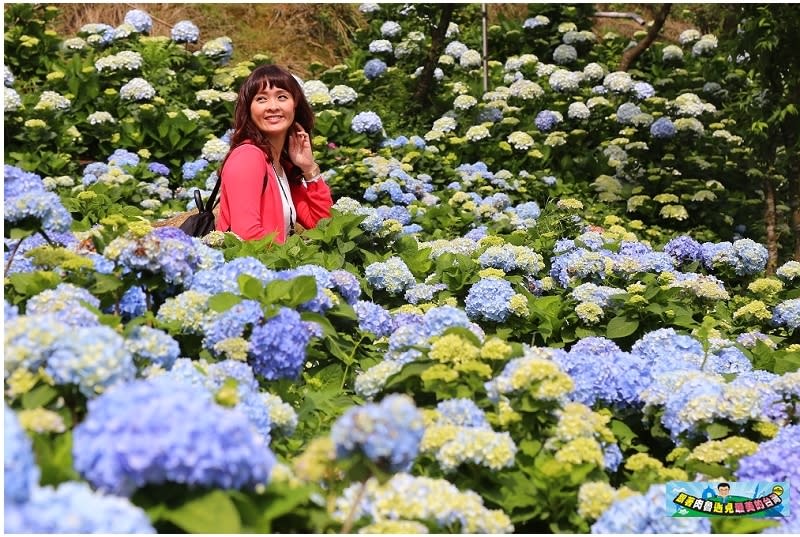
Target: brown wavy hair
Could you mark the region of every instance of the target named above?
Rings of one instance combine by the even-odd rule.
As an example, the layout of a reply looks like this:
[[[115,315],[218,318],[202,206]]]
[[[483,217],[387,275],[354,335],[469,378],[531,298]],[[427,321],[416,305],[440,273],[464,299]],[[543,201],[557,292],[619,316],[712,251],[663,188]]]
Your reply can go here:
[[[311,138],[315,120],[313,111],[307,100],[300,84],[289,71],[275,64],[265,64],[256,68],[241,85],[235,106],[234,115],[233,133],[231,137],[231,150],[244,142],[249,140],[264,151],[270,161],[272,160],[271,145],[265,136],[252,121],[250,109],[252,101],[259,92],[267,88],[280,88],[289,92],[293,97],[295,104],[295,122],[299,123]],[[303,172],[292,164],[288,156],[288,135],[281,151],[281,163],[287,171],[287,175],[290,180],[298,180]]]

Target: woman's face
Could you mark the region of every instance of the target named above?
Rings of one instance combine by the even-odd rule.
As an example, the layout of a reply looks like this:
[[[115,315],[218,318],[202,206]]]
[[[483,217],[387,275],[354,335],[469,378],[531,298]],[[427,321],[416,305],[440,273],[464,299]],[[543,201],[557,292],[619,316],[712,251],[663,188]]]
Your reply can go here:
[[[274,86],[262,88],[254,97],[250,106],[250,113],[251,119],[258,129],[269,137],[280,136],[285,136],[295,122],[295,100],[289,91]]]

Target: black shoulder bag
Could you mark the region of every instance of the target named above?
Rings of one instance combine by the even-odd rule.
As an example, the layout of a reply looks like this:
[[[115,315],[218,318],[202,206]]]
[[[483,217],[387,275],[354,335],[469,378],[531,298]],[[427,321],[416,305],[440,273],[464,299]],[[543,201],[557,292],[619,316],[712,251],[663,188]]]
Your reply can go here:
[[[221,182],[221,174],[220,174],[205,206],[203,203],[199,188],[194,190],[194,196],[195,202],[199,212],[188,217],[179,227],[182,231],[191,236],[200,238],[215,230],[215,217],[213,210],[218,202],[217,197]]]
[[[222,177],[221,169],[215,185],[206,204],[203,204],[199,189],[195,189],[194,194],[195,202],[199,212],[188,217],[179,227],[183,231],[188,235],[200,238],[215,230],[215,217],[213,210],[220,201],[216,199],[220,188]],[[268,172],[265,172],[262,188],[262,196],[266,188],[268,180]]]

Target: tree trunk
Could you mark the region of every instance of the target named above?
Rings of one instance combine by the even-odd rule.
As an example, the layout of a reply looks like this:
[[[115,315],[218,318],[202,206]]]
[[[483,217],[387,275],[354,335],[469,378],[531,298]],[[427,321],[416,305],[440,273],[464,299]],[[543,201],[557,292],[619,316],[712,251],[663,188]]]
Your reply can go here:
[[[775,275],[778,265],[778,247],[777,224],[776,196],[775,185],[772,179],[768,177],[764,180],[765,209],[764,216],[765,227],[766,245],[768,252],[768,258],[765,271],[767,276]]]
[[[663,4],[656,17],[645,38],[632,48],[624,52],[619,67],[619,71],[627,71],[640,55],[653,43],[663,27],[673,4]]]
[[[789,169],[788,186],[789,190],[788,195],[788,204],[790,208],[790,226],[793,236],[793,259],[800,262],[800,158],[795,156],[790,164]]]
[[[431,96],[431,88],[433,83],[434,71],[439,58],[444,50],[445,44],[445,36],[455,8],[454,4],[449,3],[447,4],[441,4],[441,12],[438,24],[433,29],[431,35],[431,45],[422,72],[419,77],[416,90],[412,101],[421,109],[423,109],[432,105]]]

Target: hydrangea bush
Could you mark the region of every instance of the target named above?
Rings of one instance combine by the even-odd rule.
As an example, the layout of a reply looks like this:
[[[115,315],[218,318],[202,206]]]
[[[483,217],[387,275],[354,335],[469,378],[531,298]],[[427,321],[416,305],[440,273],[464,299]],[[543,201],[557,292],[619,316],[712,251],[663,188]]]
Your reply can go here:
[[[783,260],[774,274],[767,274],[768,252],[759,239],[750,180],[759,175],[728,96],[749,84],[717,37],[687,29],[676,43],[655,43],[628,73],[616,70],[627,39],[591,32],[591,6],[531,4],[524,20],[504,20],[489,28],[490,56],[483,58],[478,4],[459,6],[448,28],[435,31],[442,6],[421,4],[360,4],[364,25],[346,63],[311,67],[303,88],[317,116],[313,149],[336,198],[332,217],[278,245],[268,239],[246,242],[228,232],[193,238],[158,221],[194,206],[193,190],[209,195],[230,142],[230,120],[239,85],[268,55],[230,64],[235,44],[226,36],[202,36],[193,21],[177,21],[166,36],[152,35],[152,19],[144,10],[130,10],[122,21],[97,21],[66,37],[48,29],[57,8],[17,3],[5,9],[4,362],[6,532],[383,532],[725,532],[762,530],[774,523],[664,519],[659,512],[666,480],[791,479],[800,411],[800,301],[798,260]],[[421,109],[412,99],[418,83],[428,75],[430,101]],[[424,69],[435,35],[444,37],[438,57]],[[489,88],[478,83],[486,59]],[[792,531],[796,518],[770,531]]]

